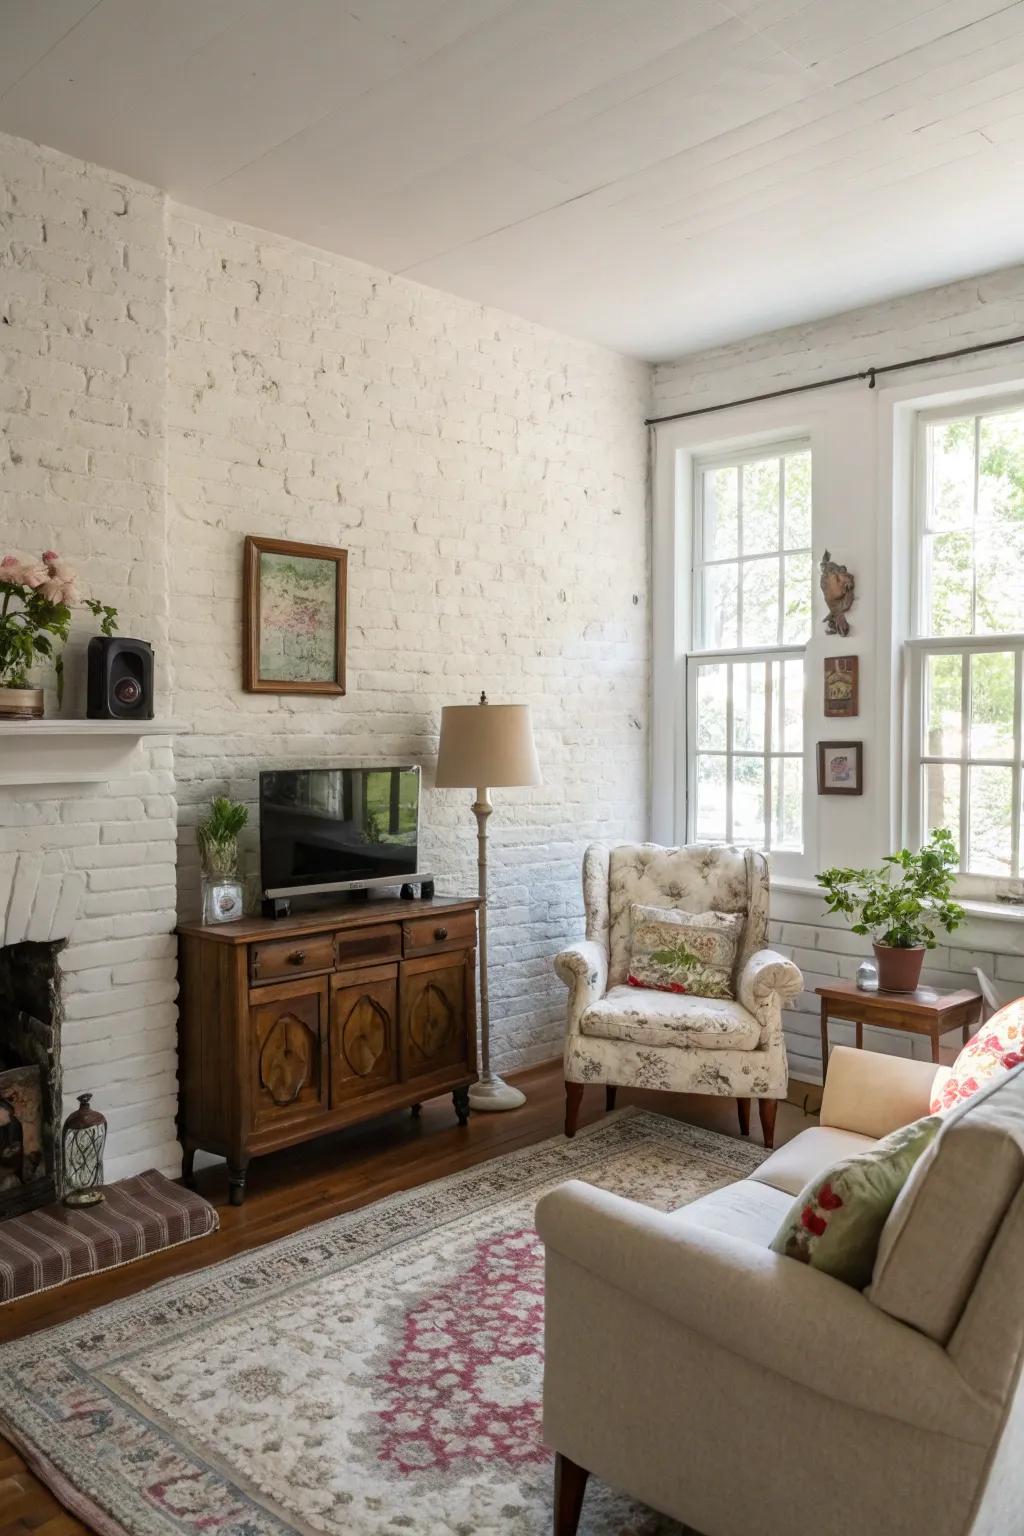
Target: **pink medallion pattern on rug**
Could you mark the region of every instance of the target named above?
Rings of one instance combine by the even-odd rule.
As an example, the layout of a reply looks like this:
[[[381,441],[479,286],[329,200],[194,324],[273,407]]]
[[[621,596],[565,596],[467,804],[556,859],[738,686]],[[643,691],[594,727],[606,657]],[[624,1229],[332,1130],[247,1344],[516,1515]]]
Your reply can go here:
[[[542,1360],[543,1320],[543,1249],[534,1231],[525,1228],[482,1241],[472,1266],[418,1302],[406,1313],[401,1347],[384,1372],[381,1383],[389,1405],[378,1414],[385,1433],[379,1459],[404,1473],[419,1473],[429,1468],[448,1472],[467,1456],[499,1460],[510,1467],[549,1459],[541,1438],[541,1406],[533,1386]]]

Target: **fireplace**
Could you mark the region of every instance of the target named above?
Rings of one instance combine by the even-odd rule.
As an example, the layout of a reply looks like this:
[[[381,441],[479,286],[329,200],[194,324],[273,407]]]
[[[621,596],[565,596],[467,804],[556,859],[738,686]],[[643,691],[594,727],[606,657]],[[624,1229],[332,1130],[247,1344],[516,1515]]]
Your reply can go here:
[[[65,942],[22,942],[0,948],[0,1220],[54,1201],[60,1189],[60,1141],[62,1106],[60,1050],[61,990],[58,956]]]

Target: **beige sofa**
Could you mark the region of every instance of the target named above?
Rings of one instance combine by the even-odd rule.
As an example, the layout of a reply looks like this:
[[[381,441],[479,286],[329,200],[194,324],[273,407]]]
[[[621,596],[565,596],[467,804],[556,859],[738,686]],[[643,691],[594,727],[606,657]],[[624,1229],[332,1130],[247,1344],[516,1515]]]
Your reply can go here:
[[[797,1192],[831,1162],[927,1112],[936,1068],[904,1059],[837,1048],[831,1060],[819,1124],[770,1155],[752,1176],[668,1215],[574,1180],[540,1200],[536,1224],[546,1247],[545,1440],[558,1453],[556,1534],[572,1536],[589,1472],[706,1536],[1018,1536],[1024,1533],[1024,1389],[1019,1388],[1024,1340],[1024,1068],[1018,1068],[953,1113],[913,1174],[886,1224],[871,1286],[863,1294],[767,1247]]]

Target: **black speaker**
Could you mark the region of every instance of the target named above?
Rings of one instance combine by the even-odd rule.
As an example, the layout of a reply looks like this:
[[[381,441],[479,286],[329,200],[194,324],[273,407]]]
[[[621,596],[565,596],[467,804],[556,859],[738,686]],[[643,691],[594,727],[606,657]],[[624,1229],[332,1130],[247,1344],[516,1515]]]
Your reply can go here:
[[[154,664],[152,648],[148,642],[133,638],[96,636],[90,640],[88,648],[88,683],[87,716],[91,719],[148,720],[154,716]]]

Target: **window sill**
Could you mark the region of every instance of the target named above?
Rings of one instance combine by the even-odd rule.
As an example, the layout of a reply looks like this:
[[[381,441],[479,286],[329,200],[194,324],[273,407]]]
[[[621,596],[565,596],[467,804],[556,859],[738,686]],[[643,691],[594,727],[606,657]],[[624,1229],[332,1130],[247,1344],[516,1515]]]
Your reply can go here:
[[[1013,924],[1024,924],[1024,905],[989,901],[976,898],[954,898],[963,906],[969,917]],[[815,880],[785,875],[771,875],[770,890],[782,893],[814,897],[823,901],[824,893]]]

